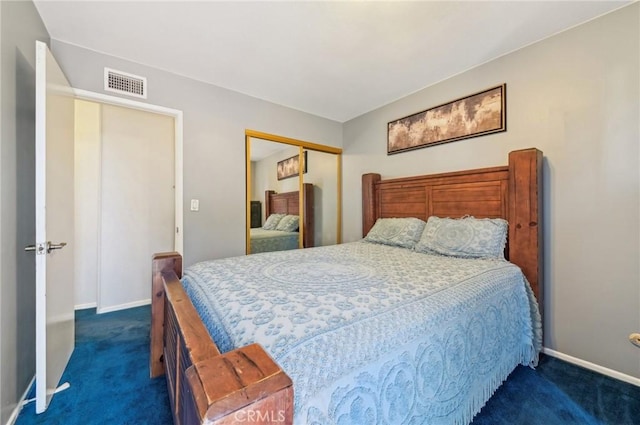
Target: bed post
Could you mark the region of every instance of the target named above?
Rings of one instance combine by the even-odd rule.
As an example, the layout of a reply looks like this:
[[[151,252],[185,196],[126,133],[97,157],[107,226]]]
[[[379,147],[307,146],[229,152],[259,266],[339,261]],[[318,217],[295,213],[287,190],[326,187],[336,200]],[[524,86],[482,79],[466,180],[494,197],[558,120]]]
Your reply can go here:
[[[265,205],[264,214],[265,214],[264,218],[265,222],[266,220],[272,212],[272,207],[271,196],[276,194],[276,192],[272,190],[266,190],[265,193]]]
[[[508,208],[509,236],[509,261],[519,265],[527,278],[536,297],[542,314],[543,300],[543,289],[542,226],[542,152],[534,148],[509,152],[509,185]]]
[[[304,183],[303,196],[303,211],[304,229],[303,244],[304,248],[314,247],[315,245],[314,239],[315,233],[314,222],[314,186],[310,183]]]
[[[293,388],[292,381],[259,344],[251,344],[195,364],[186,370],[186,377],[191,388],[194,412],[200,423],[211,425],[228,425],[246,422],[265,424],[276,424],[291,425],[293,421]]]
[[[379,215],[377,198],[376,193],[376,183],[380,182],[381,178],[381,174],[371,173],[363,174],[362,179],[362,215],[363,237],[366,236],[375,223]]]
[[[182,258],[180,254],[176,252],[154,254],[152,262],[152,316],[150,336],[150,376],[153,378],[164,374],[163,359],[163,344],[165,296],[163,274],[167,272],[174,272],[178,279],[182,277]]]

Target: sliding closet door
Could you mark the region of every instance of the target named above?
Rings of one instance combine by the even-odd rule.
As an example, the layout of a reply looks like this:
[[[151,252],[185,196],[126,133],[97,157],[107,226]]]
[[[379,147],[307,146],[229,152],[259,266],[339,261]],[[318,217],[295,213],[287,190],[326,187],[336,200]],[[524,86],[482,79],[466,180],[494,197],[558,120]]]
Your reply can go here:
[[[173,251],[175,231],[174,160],[174,121],[172,117],[117,106],[101,105],[101,179],[100,219],[98,312],[104,312],[148,303],[150,299],[151,259],[153,252]]]

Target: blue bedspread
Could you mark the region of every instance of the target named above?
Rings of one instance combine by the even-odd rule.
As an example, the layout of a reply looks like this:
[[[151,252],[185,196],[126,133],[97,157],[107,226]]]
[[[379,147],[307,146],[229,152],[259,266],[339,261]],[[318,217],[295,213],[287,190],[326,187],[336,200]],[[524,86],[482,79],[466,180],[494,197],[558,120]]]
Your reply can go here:
[[[251,253],[257,253],[298,249],[299,245],[299,232],[290,232],[275,230],[268,230],[261,228],[252,228],[250,231],[250,235]]]
[[[261,343],[295,383],[294,423],[299,424],[467,424],[518,364],[535,365],[541,342],[540,319],[533,295],[519,268],[506,261],[466,259],[430,255],[361,241],[328,247],[260,254],[199,263],[185,270],[183,283],[214,340],[223,352],[254,342]]]

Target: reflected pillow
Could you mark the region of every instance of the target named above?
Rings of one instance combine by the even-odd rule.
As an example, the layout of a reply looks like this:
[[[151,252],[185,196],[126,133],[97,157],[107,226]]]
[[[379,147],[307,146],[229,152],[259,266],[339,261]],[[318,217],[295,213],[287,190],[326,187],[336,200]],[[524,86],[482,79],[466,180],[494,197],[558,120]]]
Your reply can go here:
[[[496,258],[503,259],[508,227],[507,221],[502,219],[479,219],[472,217],[466,217],[458,219],[442,218],[431,216],[428,220],[423,233],[415,247],[416,251],[427,253],[435,253],[443,255],[470,258]]]
[[[299,216],[295,215],[285,215],[280,221],[277,225],[275,230],[290,232],[294,232],[298,230],[299,226]]]
[[[276,228],[279,223],[284,216],[285,218],[285,214],[271,214],[267,219],[263,225],[263,229],[268,230],[276,230]]]
[[[371,242],[393,246],[397,246],[412,249],[421,236],[425,227],[425,222],[417,218],[379,218],[366,236],[364,240]]]

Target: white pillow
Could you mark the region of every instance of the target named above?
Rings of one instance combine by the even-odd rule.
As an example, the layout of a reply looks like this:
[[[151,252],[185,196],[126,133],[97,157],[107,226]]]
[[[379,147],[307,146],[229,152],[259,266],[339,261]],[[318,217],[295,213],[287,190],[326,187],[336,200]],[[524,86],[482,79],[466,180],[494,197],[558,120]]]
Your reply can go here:
[[[493,219],[477,219],[473,217],[466,217],[458,219],[442,218],[431,216],[428,220],[423,233],[415,247],[416,251],[427,253],[435,253],[443,255],[470,258],[498,258],[503,259],[508,227],[507,221],[499,218]]]
[[[397,246],[412,249],[421,236],[425,226],[425,222],[417,218],[379,218],[365,237],[366,241],[393,246]]]
[[[280,221],[277,226],[275,230],[290,232],[296,232],[299,228],[299,215],[285,215]]]
[[[263,225],[263,229],[268,230],[276,230],[277,225],[278,225],[281,220],[285,215],[286,214],[271,214],[267,219]]]

